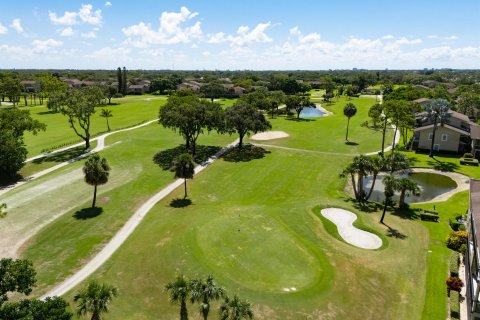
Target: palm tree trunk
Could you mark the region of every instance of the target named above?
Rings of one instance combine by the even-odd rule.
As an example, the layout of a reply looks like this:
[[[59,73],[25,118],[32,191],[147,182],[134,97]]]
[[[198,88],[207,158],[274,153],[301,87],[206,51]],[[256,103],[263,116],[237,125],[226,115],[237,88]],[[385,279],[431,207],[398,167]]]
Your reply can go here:
[[[180,316],[180,320],[188,320],[188,313],[186,304],[185,300],[182,300],[181,305]]]
[[[387,123],[387,119],[386,115],[384,115],[385,117],[383,129],[382,134],[382,140],[381,155],[383,158],[384,152],[385,139]]]
[[[94,311],[92,314],[91,320],[101,320],[101,319],[100,315],[98,311]]]
[[[399,208],[403,208],[405,204],[405,198],[406,190],[402,189],[400,194],[399,201]]]
[[[431,146],[430,150],[429,157],[433,157],[433,152],[435,137],[437,122],[436,124],[436,119],[435,119],[433,127],[432,138]]]
[[[392,152],[394,151],[395,147],[395,140],[398,128],[397,124],[395,127],[393,139],[392,146]]]
[[[107,122],[107,128],[110,133],[111,130],[109,124],[109,122],[108,117],[106,118]]]
[[[184,182],[184,199],[188,198],[187,197],[187,180],[185,177]]]
[[[363,192],[363,181],[364,179],[363,174],[359,174],[358,176],[358,180],[357,182],[358,186],[357,188],[359,196],[360,197],[362,196]]]
[[[356,199],[360,198],[359,197],[357,190],[355,181],[354,176],[355,175],[351,174],[351,180],[353,188],[354,194]]]
[[[383,223],[386,212],[387,207],[389,200],[388,202],[389,198],[387,197],[386,196],[385,201],[383,211],[380,221],[380,223]]]
[[[349,142],[348,141],[348,137],[349,127],[349,123],[350,117],[347,117],[347,123],[346,136],[345,141]]]
[[[96,201],[97,189],[97,185],[95,185],[94,188],[94,195],[92,204],[92,208],[95,208]]]
[[[366,198],[365,199],[365,200],[369,201],[368,200],[372,194],[374,189],[375,184],[377,176],[377,173],[375,173],[374,172],[373,177],[372,185],[368,194]]]

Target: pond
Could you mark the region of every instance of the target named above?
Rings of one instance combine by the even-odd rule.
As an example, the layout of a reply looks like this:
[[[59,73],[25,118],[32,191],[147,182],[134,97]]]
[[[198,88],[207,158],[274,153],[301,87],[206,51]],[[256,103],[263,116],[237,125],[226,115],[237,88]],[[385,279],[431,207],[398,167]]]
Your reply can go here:
[[[439,174],[424,172],[420,172],[416,173],[410,173],[409,178],[417,183],[421,191],[420,195],[417,196],[413,195],[406,196],[405,201],[407,203],[412,203],[429,201],[440,195],[455,189],[457,186],[456,182],[449,177]],[[375,183],[374,190],[369,200],[372,201],[381,202],[385,200],[384,191],[384,186],[382,182],[382,175],[379,175]],[[370,176],[364,180],[365,191],[368,193],[370,189],[373,178]],[[397,192],[393,199],[398,202],[399,195]],[[399,176],[404,177],[408,176],[407,173]]]
[[[300,114],[300,118],[309,118],[322,117],[324,114],[325,113],[316,108],[312,107],[305,107]]]

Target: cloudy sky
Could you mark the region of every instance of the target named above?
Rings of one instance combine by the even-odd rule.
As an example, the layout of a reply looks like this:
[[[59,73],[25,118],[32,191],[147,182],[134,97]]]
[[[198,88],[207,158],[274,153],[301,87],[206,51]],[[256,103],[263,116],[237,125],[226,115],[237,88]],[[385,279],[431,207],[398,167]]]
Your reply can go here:
[[[480,68],[480,0],[394,0],[390,1],[366,0],[321,1],[253,0],[232,1],[208,0],[177,1],[159,0],[63,1],[43,0],[1,1],[0,28],[0,68],[39,68],[112,69],[122,65],[132,69],[323,69],[339,69],[362,68],[374,69],[459,68]]]

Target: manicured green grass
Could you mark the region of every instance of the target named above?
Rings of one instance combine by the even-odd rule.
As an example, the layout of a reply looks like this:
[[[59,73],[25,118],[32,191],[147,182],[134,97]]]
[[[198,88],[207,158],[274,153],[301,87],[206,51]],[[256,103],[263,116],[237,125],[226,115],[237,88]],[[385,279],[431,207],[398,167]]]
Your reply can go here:
[[[140,95],[142,96],[127,96],[123,98],[111,100],[114,105],[109,105],[98,108],[96,113],[92,116],[91,135],[94,136],[107,131],[106,120],[100,116],[100,109],[104,108],[112,111],[113,117],[109,119],[111,130],[116,130],[122,128],[132,126],[150,120],[157,118],[159,107],[165,103],[165,98],[161,96]],[[71,144],[81,142],[81,140],[69,126],[67,118],[59,113],[54,114],[50,113],[46,106],[38,106],[36,107],[25,107],[24,109],[30,110],[32,117],[46,124],[47,124],[47,131],[41,132],[36,135],[28,133],[25,136],[25,142],[29,152],[28,156],[33,156],[41,153],[44,149],[60,147],[65,144]]]

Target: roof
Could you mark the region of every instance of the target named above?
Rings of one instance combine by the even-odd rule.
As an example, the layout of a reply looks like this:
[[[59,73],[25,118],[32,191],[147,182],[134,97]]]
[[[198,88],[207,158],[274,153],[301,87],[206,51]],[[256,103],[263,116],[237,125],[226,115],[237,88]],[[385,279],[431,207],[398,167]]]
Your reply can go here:
[[[132,89],[143,89],[146,87],[143,85],[131,85],[127,88]]]
[[[451,115],[451,117],[453,117],[469,123],[470,123],[470,121],[469,117],[461,113],[451,110],[449,110],[449,112]]]
[[[455,127],[451,126],[448,124],[444,124],[443,127],[459,133],[465,135],[469,135],[469,132],[465,131]],[[412,130],[415,132],[421,131],[434,128],[433,127],[433,124],[428,125],[415,128]]]
[[[475,232],[476,234],[478,229],[479,231],[480,229],[480,180],[470,179],[470,204],[469,202],[471,218],[475,228]],[[475,233],[475,236],[477,243],[477,249],[479,246],[479,239]]]

